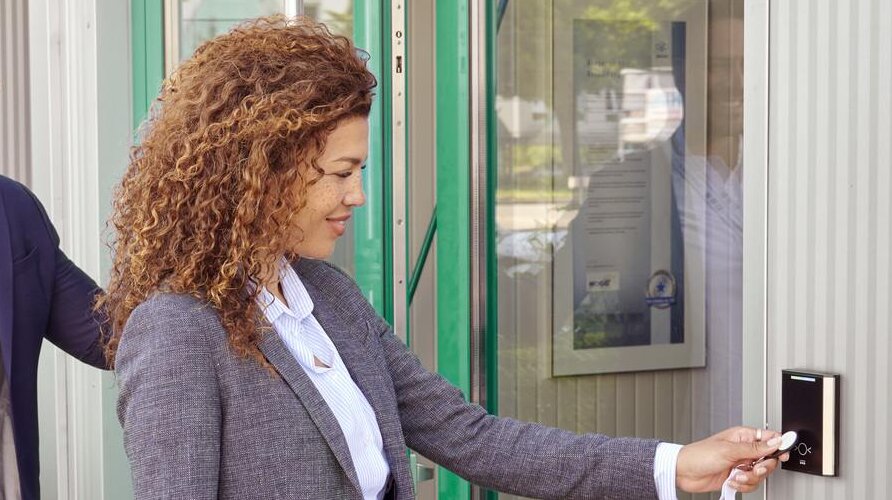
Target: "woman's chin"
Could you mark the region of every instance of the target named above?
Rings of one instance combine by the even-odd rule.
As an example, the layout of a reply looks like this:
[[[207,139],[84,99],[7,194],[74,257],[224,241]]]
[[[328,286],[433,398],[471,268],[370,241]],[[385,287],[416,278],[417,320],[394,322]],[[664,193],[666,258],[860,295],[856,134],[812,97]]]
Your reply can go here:
[[[327,246],[321,245],[315,246],[311,248],[302,247],[294,250],[293,254],[299,258],[306,258],[318,260],[324,260],[330,258],[334,252],[335,246],[336,245],[332,244]]]

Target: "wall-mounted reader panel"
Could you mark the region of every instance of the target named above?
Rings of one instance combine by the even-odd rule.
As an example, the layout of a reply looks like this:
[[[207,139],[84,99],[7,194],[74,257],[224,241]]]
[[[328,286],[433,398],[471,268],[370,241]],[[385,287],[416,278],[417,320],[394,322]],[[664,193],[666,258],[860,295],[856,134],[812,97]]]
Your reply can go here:
[[[782,431],[797,431],[799,440],[790,453],[790,459],[782,465],[782,469],[824,476],[838,476],[840,375],[804,370],[782,370]]]

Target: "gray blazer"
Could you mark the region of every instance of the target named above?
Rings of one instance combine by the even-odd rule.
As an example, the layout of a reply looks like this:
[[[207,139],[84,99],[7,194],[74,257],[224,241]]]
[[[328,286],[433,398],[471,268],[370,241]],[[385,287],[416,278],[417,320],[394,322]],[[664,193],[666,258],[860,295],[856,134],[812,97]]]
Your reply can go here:
[[[357,476],[343,435],[331,410],[276,333],[265,334],[259,347],[281,376],[274,377],[257,363],[233,356],[216,312],[190,296],[157,293],[135,309],[125,327],[117,355],[116,369],[120,390],[118,409],[137,499],[361,499]],[[415,498],[405,450],[408,446],[472,482],[504,492],[539,498],[656,498],[652,466],[657,441],[578,434],[487,414],[483,408],[466,402],[459,391],[438,375],[427,371],[370,306],[351,279],[326,262],[303,259],[294,266],[315,303],[314,314],[336,346],[351,375],[368,400],[377,417],[398,500]]]

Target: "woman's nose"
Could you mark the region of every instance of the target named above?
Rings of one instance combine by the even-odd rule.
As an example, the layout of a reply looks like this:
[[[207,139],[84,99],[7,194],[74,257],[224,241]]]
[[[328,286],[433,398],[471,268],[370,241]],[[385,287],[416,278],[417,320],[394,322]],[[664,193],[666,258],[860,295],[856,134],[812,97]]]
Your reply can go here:
[[[353,185],[350,189],[346,194],[344,198],[344,204],[348,206],[358,207],[364,205],[366,200],[364,192],[362,186],[361,182],[358,182],[353,184]]]

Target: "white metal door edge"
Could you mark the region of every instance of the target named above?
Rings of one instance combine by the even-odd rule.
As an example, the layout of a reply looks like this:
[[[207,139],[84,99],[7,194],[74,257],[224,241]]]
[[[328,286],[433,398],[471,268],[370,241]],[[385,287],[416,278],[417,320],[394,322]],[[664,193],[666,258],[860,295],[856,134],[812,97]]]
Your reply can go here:
[[[395,0],[391,2],[391,102],[391,174],[392,243],[393,289],[393,328],[396,335],[403,341],[407,340],[407,321],[408,315],[407,292],[408,279],[407,258],[408,231],[407,192],[406,140],[407,136],[406,119],[406,85],[407,63],[405,13],[405,1]]]
[[[768,203],[769,73],[769,0],[748,0],[744,5],[744,119],[743,156],[744,160],[743,189],[743,343],[742,348],[743,364],[743,424],[750,426],[765,427],[767,422],[767,386],[769,379],[767,372],[767,298]],[[767,487],[761,489],[763,498],[767,497]]]

